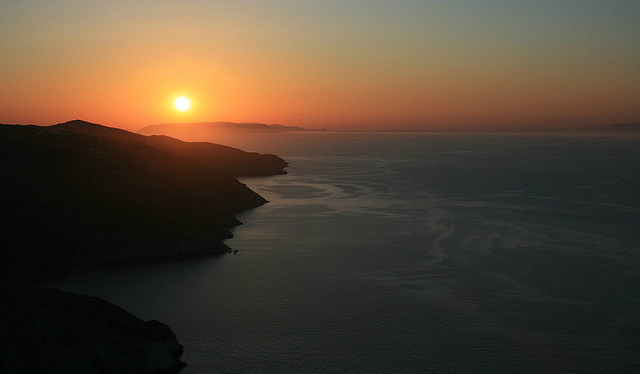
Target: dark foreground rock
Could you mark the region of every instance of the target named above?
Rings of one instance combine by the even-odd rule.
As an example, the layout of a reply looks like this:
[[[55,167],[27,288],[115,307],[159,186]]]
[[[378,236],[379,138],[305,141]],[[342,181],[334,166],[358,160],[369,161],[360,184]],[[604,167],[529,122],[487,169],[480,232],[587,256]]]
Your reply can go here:
[[[244,152],[233,148],[207,143],[188,143],[166,137],[149,137],[82,121],[73,121],[50,127],[10,125],[0,125],[0,210],[3,220],[0,232],[0,373],[67,373],[175,373],[183,366],[179,359],[183,349],[169,328],[156,320],[144,322],[120,308],[98,298],[32,286],[37,282],[62,277],[72,272],[106,264],[190,255],[225,253],[228,249],[222,241],[231,235],[228,228],[238,224],[235,213],[264,204],[266,200],[237,180],[234,176],[283,174],[287,163],[278,156]]]
[[[207,152],[195,154],[212,161],[206,162],[165,150],[135,139],[146,137],[103,126],[75,122],[66,127],[93,133],[89,134],[48,127],[0,125],[0,212],[5,219],[0,231],[4,244],[0,249],[0,275],[12,273],[8,278],[35,273],[36,280],[55,277],[81,267],[124,261],[138,261],[154,258],[200,254],[224,253],[228,250],[222,241],[230,236],[228,228],[238,224],[234,214],[263,204],[267,201],[223,170],[224,161]],[[214,146],[179,142],[183,150]]]
[[[57,290],[27,286],[3,285],[0,295],[0,339],[2,346],[0,353],[0,372],[5,374],[22,373],[74,374],[91,373],[176,373],[185,365],[180,360],[183,349],[173,332],[164,324],[154,320],[144,322],[121,308],[101,299],[85,295],[79,295]]]

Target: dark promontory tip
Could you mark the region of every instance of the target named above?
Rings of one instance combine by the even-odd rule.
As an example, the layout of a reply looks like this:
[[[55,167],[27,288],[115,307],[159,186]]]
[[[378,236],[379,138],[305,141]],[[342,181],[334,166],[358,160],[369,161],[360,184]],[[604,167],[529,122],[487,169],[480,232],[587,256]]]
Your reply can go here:
[[[0,372],[8,374],[29,373],[132,373],[168,374],[180,371],[185,365],[180,359],[184,349],[167,325],[154,320],[143,321],[119,307],[99,298],[51,289],[14,285],[3,287],[0,291],[0,315],[4,327],[0,331],[3,347],[0,353]]]

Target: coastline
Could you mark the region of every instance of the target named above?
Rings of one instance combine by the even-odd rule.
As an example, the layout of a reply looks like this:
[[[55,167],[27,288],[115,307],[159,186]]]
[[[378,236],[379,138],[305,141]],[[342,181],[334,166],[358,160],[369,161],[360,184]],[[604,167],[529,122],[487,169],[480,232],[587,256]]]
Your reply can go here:
[[[227,172],[235,164],[239,175],[284,174],[287,163],[277,156],[245,152],[234,148],[207,143],[185,143],[166,137],[160,142],[145,136],[82,121],[72,121],[57,127],[2,125],[0,172],[13,182],[2,185],[0,208],[5,216],[13,218],[1,229],[6,244],[0,254],[0,319],[0,339],[8,343],[1,355],[0,371],[4,373],[35,372],[64,373],[138,373],[169,374],[178,372],[186,365],[181,360],[183,349],[169,326],[155,320],[143,321],[123,309],[100,298],[48,288],[44,283],[97,268],[227,253],[230,249],[223,241],[231,237],[231,228],[242,223],[234,215],[268,202]]]
[[[1,354],[0,371],[7,374],[27,372],[72,373],[138,373],[142,372],[170,374],[179,372],[185,365],[180,359],[184,349],[168,326],[155,320],[143,321],[119,307],[100,298],[26,284],[5,284],[1,286],[0,299],[0,315],[4,324],[0,334],[5,344]]]
[[[182,361],[183,346],[169,326],[154,319],[144,321],[117,305],[98,297],[61,290],[50,284],[75,274],[139,264],[168,263],[183,259],[222,256],[233,250],[221,241],[233,237],[229,230],[243,222],[237,221],[236,225],[227,228],[226,235],[215,246],[204,246],[191,242],[189,251],[182,250],[159,256],[134,258],[88,264],[69,268],[56,274],[39,274],[26,270],[24,279],[16,279],[15,275],[4,273],[5,279],[0,279],[0,319],[4,327],[0,330],[0,340],[8,342],[1,356],[0,372],[10,374],[28,372],[69,373],[134,373],[173,374],[179,372],[188,364]]]

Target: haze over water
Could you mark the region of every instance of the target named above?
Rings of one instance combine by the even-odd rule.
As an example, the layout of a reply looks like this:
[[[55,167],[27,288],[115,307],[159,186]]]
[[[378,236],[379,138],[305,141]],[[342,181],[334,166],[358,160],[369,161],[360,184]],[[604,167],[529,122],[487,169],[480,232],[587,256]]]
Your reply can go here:
[[[232,136],[213,140],[246,150],[279,154],[291,164],[288,175],[242,180],[271,202],[238,217],[246,223],[233,229],[235,237],[227,242],[238,254],[114,268],[78,275],[54,284],[61,288],[105,298],[144,319],[154,318],[169,324],[185,347],[186,373],[583,373],[632,372],[640,366],[640,233],[640,138],[505,134],[300,133]]]

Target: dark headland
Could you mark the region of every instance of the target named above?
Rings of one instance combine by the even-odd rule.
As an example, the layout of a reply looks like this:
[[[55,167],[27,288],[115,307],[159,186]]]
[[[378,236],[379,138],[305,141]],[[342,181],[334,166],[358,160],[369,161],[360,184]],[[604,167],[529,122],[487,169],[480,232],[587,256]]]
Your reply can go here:
[[[228,249],[222,241],[230,236],[229,228],[238,224],[235,213],[264,204],[266,200],[238,181],[235,177],[283,174],[288,163],[276,156],[245,152],[234,148],[208,143],[190,143],[163,136],[146,136],[78,120],[51,126],[0,125],[0,208],[5,219],[0,231],[3,241],[0,251],[0,307],[2,350],[0,358],[0,373],[34,372],[61,373],[170,373],[180,371],[182,347],[168,326],[156,321],[144,322],[118,307],[98,298],[38,287],[37,282],[63,277],[70,273],[107,264],[191,255],[224,253]]]

